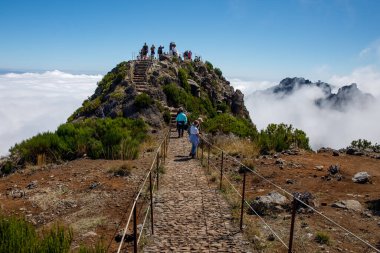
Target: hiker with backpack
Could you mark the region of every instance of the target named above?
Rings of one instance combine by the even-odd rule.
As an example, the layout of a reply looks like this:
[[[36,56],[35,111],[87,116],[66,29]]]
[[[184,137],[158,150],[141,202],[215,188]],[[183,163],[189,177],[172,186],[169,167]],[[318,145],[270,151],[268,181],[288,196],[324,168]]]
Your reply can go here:
[[[199,124],[200,124],[198,120],[195,120],[191,126],[190,127],[189,131],[190,135],[189,134],[189,139],[192,145],[190,154],[191,158],[195,158],[197,148],[200,142]]]
[[[183,109],[181,106],[178,111],[178,113],[176,119],[177,124],[178,138],[183,137],[184,130],[187,123],[187,117],[185,113],[184,114]]]

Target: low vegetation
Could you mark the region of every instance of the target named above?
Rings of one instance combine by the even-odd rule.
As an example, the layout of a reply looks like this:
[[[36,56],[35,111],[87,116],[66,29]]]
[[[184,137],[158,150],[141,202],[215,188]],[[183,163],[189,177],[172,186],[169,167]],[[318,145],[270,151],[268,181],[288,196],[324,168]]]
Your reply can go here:
[[[135,97],[135,99],[134,103],[136,107],[140,110],[140,109],[144,109],[147,108],[154,103],[154,101],[149,95],[145,93],[141,93]]]
[[[29,223],[23,219],[15,217],[6,217],[0,214],[0,252],[23,252],[28,253],[41,252],[64,253],[69,252],[73,236],[72,230],[63,226],[57,224],[47,230],[42,231],[42,233],[37,233],[34,227]],[[99,243],[94,247],[96,248],[81,246],[79,252],[96,252],[100,253],[105,251],[104,247]]]
[[[365,139],[359,139],[357,140],[353,140],[351,143],[351,147],[356,148],[363,150],[366,149],[370,149],[374,151],[375,152],[380,152],[380,144],[377,144],[377,143],[373,145],[374,144],[370,143],[372,142]]]
[[[61,124],[54,133],[48,132],[39,134],[16,145],[10,149],[11,154],[16,154],[22,157],[23,161],[35,164],[38,154],[46,154],[46,161],[53,162],[64,160],[72,160],[81,157],[85,154],[91,158],[96,159],[102,158],[109,159],[135,159],[138,155],[139,146],[146,136],[146,124],[141,120],[136,120],[121,118],[112,119],[108,118],[104,119],[87,119],[80,122]]]
[[[216,115],[216,111],[210,100],[207,96],[199,98],[193,96],[188,92],[174,83],[169,83],[171,84],[164,85],[163,90],[167,98],[168,102],[171,106],[178,107],[183,106],[186,110],[192,114],[194,119],[200,115],[207,115],[208,117],[212,117]]]
[[[215,134],[216,133],[223,133],[225,134],[232,133],[237,136],[242,137],[249,137],[253,138],[257,135],[257,131],[254,125],[251,124],[248,120],[241,118],[235,117],[229,114],[220,114],[215,117],[209,119],[203,123],[203,129],[208,132]]]
[[[130,164],[126,163],[125,163],[121,165],[121,166],[113,168],[109,170],[109,173],[111,173],[115,176],[125,177],[130,175],[132,170],[132,166]]]
[[[257,142],[260,149],[262,153],[272,151],[272,150],[278,152],[294,147],[310,150],[309,139],[306,135],[306,133],[301,130],[292,128],[292,125],[288,125],[281,123],[283,124],[269,124],[266,129],[260,131],[258,135]]]
[[[329,235],[323,232],[317,232],[315,237],[315,241],[320,244],[324,244],[329,245],[330,243],[330,239]]]

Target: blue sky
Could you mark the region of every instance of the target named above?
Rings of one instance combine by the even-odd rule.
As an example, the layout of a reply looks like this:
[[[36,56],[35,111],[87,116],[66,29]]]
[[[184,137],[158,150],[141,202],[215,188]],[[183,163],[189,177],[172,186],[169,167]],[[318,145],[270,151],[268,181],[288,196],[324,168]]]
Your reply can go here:
[[[189,49],[221,68],[226,76],[245,79],[278,80],[287,76],[301,76],[314,79],[324,79],[329,74],[344,75],[361,66],[370,65],[379,66],[379,58],[374,56],[380,35],[380,1],[372,0],[283,0],[211,0],[183,1],[165,0],[157,1],[107,0],[69,0],[61,1],[55,0],[15,1],[1,0],[0,5],[0,70],[11,70],[43,71],[56,69],[72,73],[104,74],[121,61],[130,59],[133,52],[137,52],[143,43],[164,44],[167,49],[169,41],[175,41],[180,51]]]

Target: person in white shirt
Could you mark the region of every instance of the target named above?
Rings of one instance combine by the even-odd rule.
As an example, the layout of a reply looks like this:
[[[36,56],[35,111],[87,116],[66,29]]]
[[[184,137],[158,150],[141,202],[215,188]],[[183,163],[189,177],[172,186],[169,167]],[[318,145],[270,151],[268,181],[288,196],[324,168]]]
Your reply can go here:
[[[197,146],[198,146],[200,141],[199,134],[199,128],[198,130],[199,125],[199,121],[197,120],[196,119],[192,125],[191,125],[189,133],[190,133],[189,137],[190,143],[191,141],[192,146],[191,150],[190,155],[192,158],[195,158]]]

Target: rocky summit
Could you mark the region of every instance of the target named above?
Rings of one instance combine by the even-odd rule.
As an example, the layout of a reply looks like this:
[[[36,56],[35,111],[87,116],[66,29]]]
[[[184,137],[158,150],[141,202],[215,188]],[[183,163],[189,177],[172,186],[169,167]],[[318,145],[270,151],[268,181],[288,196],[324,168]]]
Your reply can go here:
[[[183,60],[179,58],[166,56],[158,60],[133,60],[121,63],[105,75],[103,79],[99,82],[94,94],[88,100],[84,101],[82,107],[75,111],[68,121],[77,121],[84,118],[93,117],[101,118],[108,117],[114,118],[118,117],[141,118],[151,126],[162,127],[166,115],[180,106],[190,112],[204,117],[213,116],[218,113],[228,112],[235,116],[241,117],[250,120],[248,112],[244,104],[244,96],[240,90],[235,90],[223,76],[219,68],[214,68],[210,62]]]

